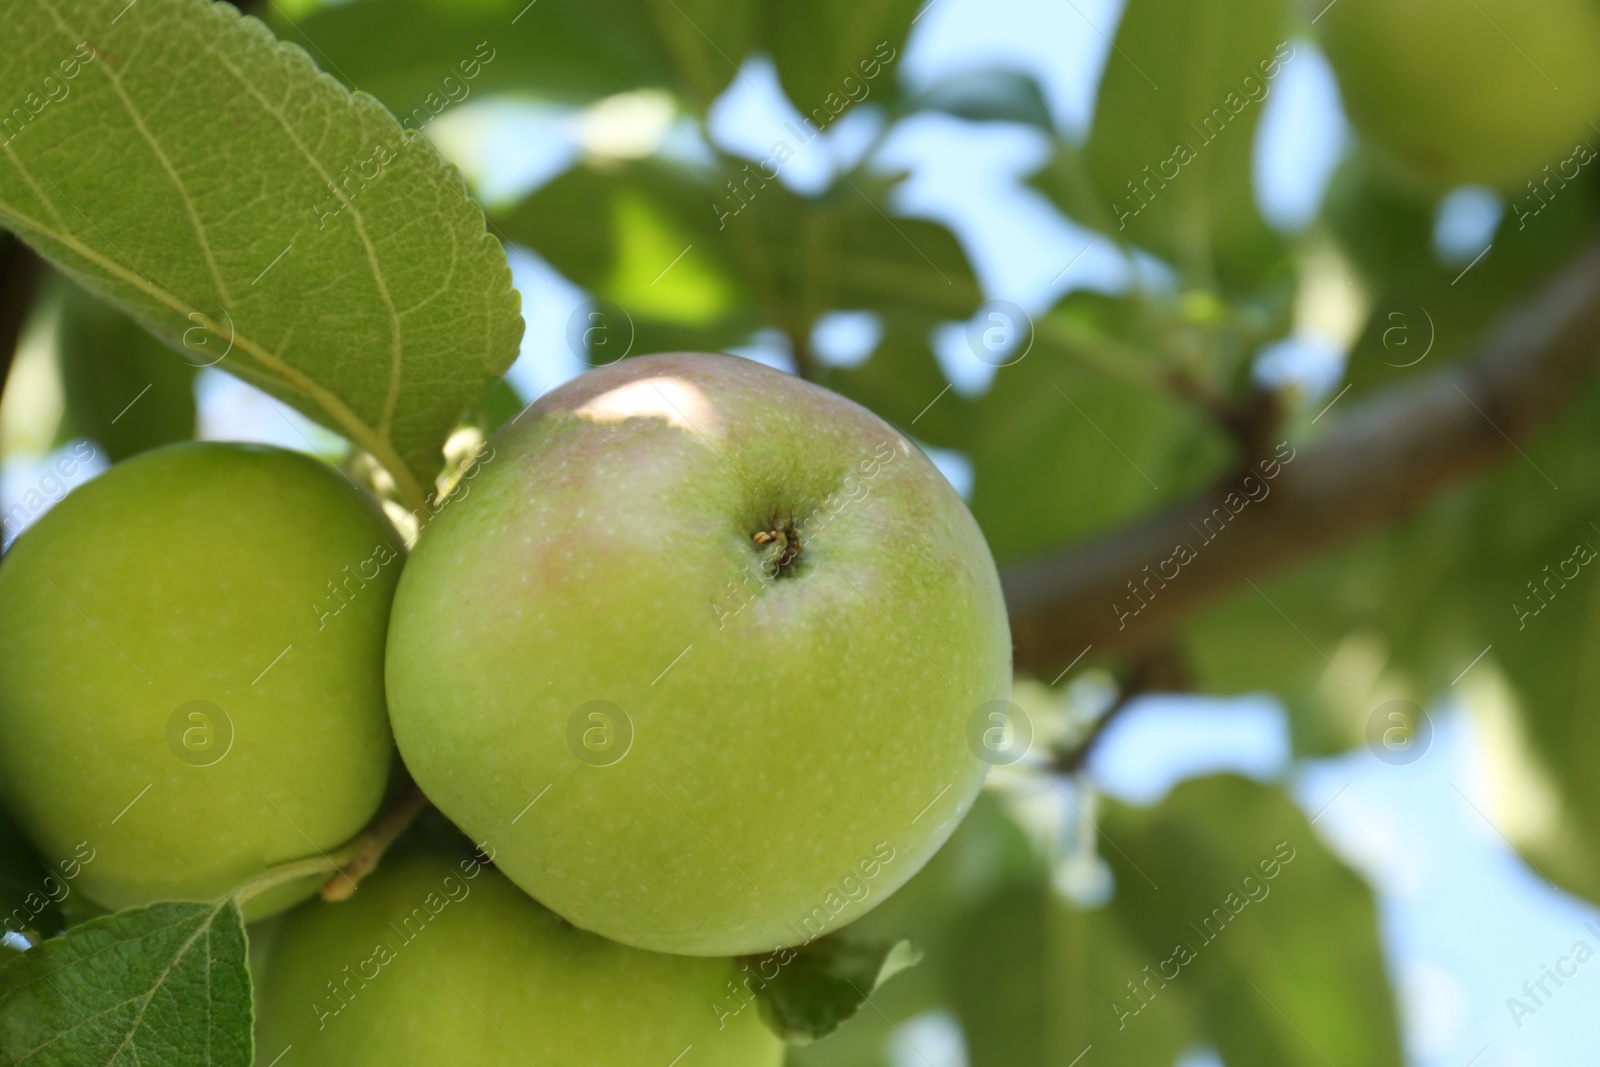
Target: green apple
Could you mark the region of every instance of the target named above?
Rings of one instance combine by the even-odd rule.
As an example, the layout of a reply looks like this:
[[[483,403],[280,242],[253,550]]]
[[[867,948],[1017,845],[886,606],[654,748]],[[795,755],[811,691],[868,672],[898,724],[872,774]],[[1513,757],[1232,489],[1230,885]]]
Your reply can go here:
[[[393,852],[347,903],[313,901],[279,919],[266,967],[257,975],[258,1063],[292,1050],[283,1063],[315,1067],[426,1067],[461,1063],[479,1067],[583,1067],[627,1064],[694,1067],[778,1067],[784,1047],[764,1026],[732,961],[675,957],[624,947],[575,929],[530,899],[491,867],[431,848]]]
[[[1600,116],[1600,5],[1591,0],[1545,0],[1531,5],[1519,0],[1340,0],[1321,15],[1318,25],[1350,116],[1358,128],[1414,175],[1436,188],[1475,182],[1519,191],[1527,181],[1542,182],[1545,165],[1555,174],[1580,141],[1596,143],[1590,121]]]
[[[77,489],[20,536],[0,566],[0,792],[9,811],[51,864],[77,859],[77,885],[89,899],[114,910],[162,899],[209,899],[268,867],[336,847],[359,831],[380,802],[392,756],[381,681],[387,615],[401,564],[397,535],[373,502],[324,462],[283,450],[249,445],[185,443],[138,455]],[[261,914],[312,888],[303,884],[257,898],[250,912]]]
[[[533,404],[495,438],[463,496],[426,529],[396,591],[386,664],[392,726],[403,758],[429,799],[489,850],[512,881],[578,926],[635,947],[694,955],[738,955],[806,942],[863,914],[914,873],[949,834],[974,797],[986,767],[966,741],[975,714],[1010,693],[1010,637],[994,563],[974,519],[934,465],[902,435],[865,409],[817,386],[736,357],[678,354],[632,359],[584,375]]]

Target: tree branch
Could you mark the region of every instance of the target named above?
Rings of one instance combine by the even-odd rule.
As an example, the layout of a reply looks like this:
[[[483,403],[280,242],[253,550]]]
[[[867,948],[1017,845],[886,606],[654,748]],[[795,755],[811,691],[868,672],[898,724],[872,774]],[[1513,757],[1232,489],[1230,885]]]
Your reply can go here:
[[[1040,670],[1065,662],[1092,645],[1098,650],[1137,649],[1162,639],[1191,614],[1244,582],[1370,532],[1419,507],[1439,491],[1483,470],[1550,423],[1585,387],[1600,362],[1600,242],[1594,243],[1492,330],[1474,353],[1431,376],[1385,391],[1348,410],[1313,447],[1304,448],[1267,484],[1271,494],[1232,515],[1223,500],[1231,491],[1243,495],[1244,466],[1205,492],[1107,535],[1004,570],[1002,578],[1019,668]],[[1188,544],[1194,556],[1172,573],[1174,550]]]

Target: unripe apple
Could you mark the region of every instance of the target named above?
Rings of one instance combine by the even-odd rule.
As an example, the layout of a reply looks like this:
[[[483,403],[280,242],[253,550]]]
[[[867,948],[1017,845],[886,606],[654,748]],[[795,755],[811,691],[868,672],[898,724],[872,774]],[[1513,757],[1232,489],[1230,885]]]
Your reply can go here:
[[[347,903],[313,901],[279,919],[266,965],[257,977],[258,1063],[292,1050],[283,1062],[308,1067],[397,1067],[460,1064],[476,1067],[582,1067],[631,1064],[687,1067],[778,1067],[783,1046],[762,1024],[744,975],[732,961],[675,957],[632,949],[575,929],[521,892],[491,867],[432,849],[392,853]]]
[[[458,825],[496,850],[497,864],[515,883],[578,926],[636,947],[694,955],[737,955],[805,942],[864,913],[911,876],[948,836],[980,786],[985,768],[966,738],[975,715],[1010,692],[1010,637],[994,564],[976,523],[935,466],[901,434],[858,405],[803,381],[736,357],[676,354],[633,359],[591,372],[538,400],[495,438],[465,496],[427,527],[401,580],[391,624],[387,664],[391,718],[402,755],[422,790]]]
[[[1597,143],[1589,123],[1600,115],[1600,6],[1592,0],[1541,0],[1536,5],[1517,0],[1340,0],[1321,15],[1318,24],[1349,114],[1359,129],[1415,176],[1437,188],[1476,182],[1513,190],[1542,179],[1545,165],[1556,171],[1580,141]]]
[[[0,565],[0,785],[7,808],[52,866],[73,856],[82,864],[74,882],[89,899],[114,910],[162,899],[212,899],[269,866],[330,850],[359,832],[380,801],[392,755],[381,683],[387,614],[401,565],[399,539],[373,502],[328,465],[305,455],[254,445],[185,443],[138,455],[77,489],[21,536]],[[311,888],[303,884],[256,898],[250,914],[263,914]]]

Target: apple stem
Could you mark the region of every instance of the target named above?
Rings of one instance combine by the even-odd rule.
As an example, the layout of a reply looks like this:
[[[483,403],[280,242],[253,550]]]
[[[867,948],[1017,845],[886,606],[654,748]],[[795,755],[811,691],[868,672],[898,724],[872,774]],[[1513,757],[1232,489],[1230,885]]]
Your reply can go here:
[[[240,905],[263,892],[281,885],[317,876],[334,874],[320,889],[323,900],[342,901],[353,896],[361,880],[374,871],[387,849],[429,804],[428,800],[413,783],[392,807],[378,816],[365,830],[335,851],[273,867],[240,885],[231,895]]]
[[[323,886],[321,892],[323,899],[331,901],[347,900],[354,894],[360,881],[377,868],[383,855],[394,841],[430,803],[416,785],[412,784],[393,807],[379,816],[365,831],[342,849],[341,853],[348,856],[348,864],[338,868],[338,874]]]

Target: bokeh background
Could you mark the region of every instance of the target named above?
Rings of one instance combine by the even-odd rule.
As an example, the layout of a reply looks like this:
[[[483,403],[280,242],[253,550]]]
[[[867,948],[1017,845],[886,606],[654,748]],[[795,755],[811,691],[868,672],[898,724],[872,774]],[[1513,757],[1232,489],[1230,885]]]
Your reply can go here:
[[[1242,0],[942,0],[903,2],[592,4],[482,0],[278,0],[248,7],[335,76],[380,98],[459,166],[507,245],[528,326],[519,361],[472,415],[484,430],[593,363],[677,347],[731,352],[816,379],[864,402],[914,436],[970,503],[1003,566],[1085,542],[1223,479],[1254,443],[1311,449],[1365,401],[1468,356],[1495,318],[1547,285],[1595,231],[1594,174],[1545,181],[1600,131],[1579,123],[1539,167],[1473,182],[1472,167],[1398,151],[1345,103],[1377,83],[1360,64],[1331,64],[1322,45],[1336,5]],[[1600,539],[1592,388],[1518,449],[1392,522],[1192,611],[1150,652],[1087,650],[1017,681],[1034,751],[995,772],[979,809],[925,874],[862,924],[873,934],[913,937],[929,954],[833,1036],[793,1053],[796,1065],[1181,1064],[1463,1067],[1583,1062],[1600,1043],[1600,964],[1580,967],[1535,1002],[1526,991],[1581,942],[1600,950],[1591,805],[1595,747],[1584,745],[1597,578],[1584,574],[1527,636],[1514,624],[1543,568]],[[126,454],[186,436],[267,441],[349,463],[346,443],[234,377],[187,364],[58,278],[41,279],[0,402],[0,503],[7,542],[70,488]],[[1568,9],[1443,0],[1394,4],[1417,15],[1415,39],[1383,42],[1435,72],[1453,50],[1489,65],[1451,91],[1462,112],[1417,119],[1472,130],[1484,83],[1516,126],[1588,90],[1530,59],[1554,36],[1595,45],[1600,6],[1564,30]],[[1245,101],[1170,181],[1130,189],[1171,153],[1169,130],[1207,117],[1235,89]],[[1295,858],[1211,943],[1194,927],[1283,841]],[[1142,984],[1180,937],[1201,947],[1175,980]],[[94,457],[64,477],[60,460],[89,442]],[[459,60],[475,56],[479,74],[446,81]],[[1384,107],[1435,107],[1425,91]]]

